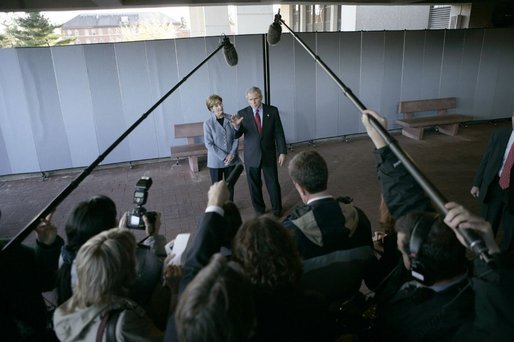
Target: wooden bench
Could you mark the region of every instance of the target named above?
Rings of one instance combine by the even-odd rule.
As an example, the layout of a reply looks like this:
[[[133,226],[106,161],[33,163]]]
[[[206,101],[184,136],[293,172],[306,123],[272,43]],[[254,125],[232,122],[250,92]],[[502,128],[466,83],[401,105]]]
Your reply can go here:
[[[207,156],[207,149],[203,140],[204,135],[203,126],[203,122],[197,122],[193,123],[179,124],[174,125],[175,138],[187,138],[187,145],[171,146],[171,157],[177,159],[177,165],[180,158],[188,158],[190,168],[192,172],[199,172],[198,157]],[[243,146],[243,139],[240,137],[239,142],[238,150],[242,152]]]
[[[467,115],[447,113],[448,109],[456,108],[456,97],[451,97],[447,98],[429,99],[424,100],[400,101],[398,112],[404,114],[404,118],[395,121],[398,125],[402,126],[402,134],[406,136],[420,141],[423,137],[424,128],[432,127],[436,126],[441,133],[453,136],[458,133],[459,124],[463,122],[470,121],[472,117]],[[428,111],[437,111],[437,115],[417,117],[413,117],[414,112],[425,112]]]

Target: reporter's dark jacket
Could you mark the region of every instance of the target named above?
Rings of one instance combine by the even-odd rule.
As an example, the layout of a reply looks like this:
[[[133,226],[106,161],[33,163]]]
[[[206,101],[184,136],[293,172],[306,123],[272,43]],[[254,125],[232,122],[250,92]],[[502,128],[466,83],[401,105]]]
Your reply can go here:
[[[404,340],[431,340],[476,341],[490,340],[495,341],[512,341],[514,333],[514,258],[512,253],[508,255],[495,255],[495,264],[487,265],[476,257],[471,277],[466,280],[470,286],[463,287],[464,282],[458,283],[443,291],[435,294],[428,289],[417,289],[407,298],[388,296],[388,290],[399,286],[408,276],[408,271],[401,265],[391,273],[382,290],[381,300],[390,299],[389,303],[382,305],[385,316],[383,327],[388,337],[400,338]],[[381,181],[384,198],[394,218],[397,218],[409,212],[422,210],[431,211],[430,201],[413,178],[388,147],[376,150],[379,177]],[[394,331],[396,326],[402,331]],[[393,324],[392,320],[396,320],[398,325]],[[392,307],[395,302],[398,308]],[[471,314],[466,314],[469,309]]]
[[[303,259],[307,259],[327,254],[339,250],[344,250],[368,245],[372,247],[371,226],[369,220],[363,211],[351,204],[352,200],[347,197],[340,197],[336,199],[329,197],[315,200],[308,204],[297,208],[282,222],[285,227],[293,232],[300,254]]]
[[[383,196],[390,213],[394,220],[410,212],[417,211],[422,212],[426,211],[433,212],[434,209],[429,199],[422,189],[403,165],[388,147],[382,148],[374,151],[376,160],[378,177],[380,181]]]

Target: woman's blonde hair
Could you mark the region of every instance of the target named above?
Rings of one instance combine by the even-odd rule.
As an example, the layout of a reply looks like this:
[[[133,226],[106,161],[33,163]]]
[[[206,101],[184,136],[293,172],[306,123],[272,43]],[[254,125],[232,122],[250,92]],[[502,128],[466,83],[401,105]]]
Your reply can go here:
[[[215,95],[215,94],[207,97],[206,101],[206,105],[209,111],[211,111],[214,106],[219,103],[222,103],[223,100],[222,99],[219,95]]]
[[[136,241],[134,235],[128,229],[122,228],[114,228],[95,235],[90,239],[79,249],[76,260],[76,266],[78,282],[71,299],[69,308],[77,307],[84,308],[91,305],[110,302],[114,297],[126,295],[136,276],[136,259],[135,255],[136,245]]]

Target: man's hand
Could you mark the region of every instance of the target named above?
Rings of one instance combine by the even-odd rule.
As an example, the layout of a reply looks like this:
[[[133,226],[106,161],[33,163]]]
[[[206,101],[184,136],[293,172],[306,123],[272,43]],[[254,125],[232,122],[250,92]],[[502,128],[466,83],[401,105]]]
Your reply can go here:
[[[154,222],[151,222],[151,221],[148,216],[149,213],[143,215],[142,218],[145,225],[146,234],[150,236],[154,235],[158,235],[160,229],[161,223],[161,214],[157,212],[152,212],[152,214],[154,218]]]
[[[238,130],[243,119],[243,117],[238,115],[233,115],[230,121],[235,130]]]
[[[52,245],[55,241],[57,237],[57,230],[55,226],[51,223],[52,215],[53,217],[53,212],[48,214],[45,219],[41,219],[40,223],[38,225],[35,229],[36,234],[37,238],[42,244],[47,245]]]
[[[286,159],[286,155],[284,154],[279,154],[278,159],[278,164],[279,166],[283,166],[285,163]]]
[[[469,229],[473,230],[481,236],[489,250],[489,254],[499,253],[500,249],[495,241],[493,232],[492,231],[490,223],[486,221],[482,218],[472,214],[464,207],[454,202],[445,203],[445,207],[450,210],[444,218],[445,223],[456,232],[456,235],[460,242],[467,248],[469,247],[459,231],[462,229]]]
[[[163,274],[163,283],[164,285],[169,287],[172,291],[177,292],[178,292],[178,288],[180,280],[182,276],[182,272],[183,270],[181,265],[177,265],[171,264],[165,262],[163,271],[162,276]]]
[[[473,186],[470,191],[471,195],[476,198],[478,198],[480,194],[480,191],[478,187],[477,186]]]
[[[386,144],[384,140],[372,125],[369,119],[369,115],[373,117],[385,128],[387,128],[387,120],[379,115],[379,114],[371,110],[363,111],[361,119],[363,124],[366,129],[368,135],[371,139],[377,149],[384,147]]]
[[[226,201],[228,201],[230,194],[229,190],[225,181],[222,180],[213,184],[210,188],[208,192],[208,201],[207,206],[216,206],[221,208]]]

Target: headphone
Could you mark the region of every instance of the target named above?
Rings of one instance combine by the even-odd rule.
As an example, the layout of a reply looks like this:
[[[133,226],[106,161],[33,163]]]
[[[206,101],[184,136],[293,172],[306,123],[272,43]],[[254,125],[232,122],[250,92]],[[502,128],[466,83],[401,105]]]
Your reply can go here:
[[[423,284],[429,286],[434,284],[434,271],[420,258],[419,253],[422,246],[430,231],[432,224],[438,219],[439,215],[436,213],[421,213],[417,219],[412,230],[409,242],[409,248],[410,270],[412,277]]]

